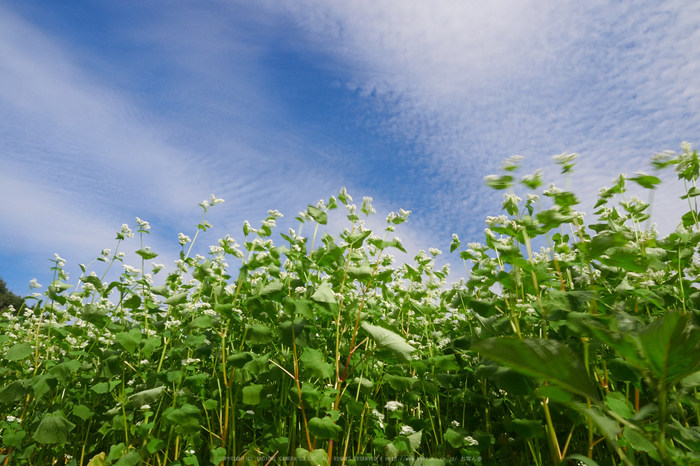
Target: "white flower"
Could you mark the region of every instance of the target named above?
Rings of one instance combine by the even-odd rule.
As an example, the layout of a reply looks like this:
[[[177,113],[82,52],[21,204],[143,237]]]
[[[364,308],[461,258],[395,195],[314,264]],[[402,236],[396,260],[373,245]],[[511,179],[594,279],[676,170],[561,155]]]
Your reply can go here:
[[[405,425],[401,427],[400,431],[400,435],[410,435],[415,433],[415,431],[411,426]]]
[[[250,415],[254,415],[255,414],[253,410],[247,410],[246,413]]]
[[[148,230],[150,229],[150,225],[149,222],[142,220],[138,217],[136,217],[136,220],[140,230]]]
[[[183,246],[191,241],[190,237],[181,233],[178,234],[178,239],[179,243]]]
[[[123,224],[121,228],[121,232],[120,232],[125,238],[129,238],[134,236],[131,230],[128,226],[127,224]]]
[[[457,420],[453,420],[451,423],[452,427],[455,427],[456,428],[460,426],[460,424]]]
[[[436,256],[442,254],[442,251],[438,249],[434,248],[429,248],[429,251],[431,255]]]
[[[35,279],[31,279],[30,284],[30,289],[40,288],[43,286],[37,282],[37,279],[33,278]]]
[[[404,405],[401,403],[397,401],[389,401],[385,406],[385,408],[391,411],[394,411],[400,408],[403,408]]]
[[[224,200],[219,198],[216,198],[214,194],[211,194],[210,199],[211,206],[219,204],[224,203]]]
[[[64,266],[66,262],[65,259],[61,258],[56,252],[54,255],[55,256],[55,260],[57,264],[58,267],[62,267]]]
[[[126,264],[122,264],[123,269],[124,267],[125,273],[132,274],[138,274],[141,272],[140,269],[137,269],[131,266]]]
[[[147,410],[151,409],[151,406],[147,404],[143,405],[142,405],[140,409],[143,410]]]
[[[6,419],[7,422],[15,422],[13,421],[17,420],[17,418],[13,416],[9,415],[8,415]]]
[[[479,445],[479,442],[472,437],[471,436],[467,436],[464,440],[468,443],[469,446],[475,446]]]
[[[284,217],[283,216],[283,214],[276,210],[268,210],[268,214],[273,217],[278,218]]]

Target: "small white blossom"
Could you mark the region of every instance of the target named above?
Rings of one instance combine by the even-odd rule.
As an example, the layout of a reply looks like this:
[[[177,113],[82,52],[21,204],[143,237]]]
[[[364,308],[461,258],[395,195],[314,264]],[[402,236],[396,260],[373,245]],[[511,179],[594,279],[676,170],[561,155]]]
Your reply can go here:
[[[400,435],[410,435],[415,433],[415,431],[411,426],[405,425],[401,427],[400,431]]]
[[[125,238],[129,238],[134,237],[134,236],[131,229],[129,228],[127,224],[123,224],[121,228],[121,232],[120,232]]]
[[[190,237],[181,233],[178,234],[178,239],[179,243],[183,246],[191,241]]]
[[[475,446],[479,445],[479,442],[472,437],[471,436],[467,436],[466,438],[465,436],[465,442],[467,442],[469,446]]]
[[[385,408],[391,411],[394,411],[398,409],[403,408],[403,404],[397,401],[390,401],[386,403]]]
[[[35,278],[30,280],[30,289],[40,288],[43,286],[37,282],[37,278],[36,280]]]
[[[150,225],[149,222],[142,220],[138,217],[136,217],[136,220],[140,230],[148,230],[150,229]]]

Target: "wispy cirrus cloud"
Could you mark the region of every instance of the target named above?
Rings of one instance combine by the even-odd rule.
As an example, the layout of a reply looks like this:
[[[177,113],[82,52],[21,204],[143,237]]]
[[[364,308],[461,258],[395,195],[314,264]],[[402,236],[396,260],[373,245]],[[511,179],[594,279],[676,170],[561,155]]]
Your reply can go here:
[[[468,3],[462,2],[322,2],[311,0],[303,2],[287,2],[286,8],[316,46],[339,58],[346,67],[351,88],[371,101],[380,101],[389,118],[369,112],[366,118],[391,133],[418,143],[435,178],[427,180],[422,195],[432,187],[432,204],[443,228],[456,224],[476,234],[476,222],[459,222],[463,212],[491,213],[495,199],[481,188],[481,177],[495,170],[500,159],[515,153],[528,156],[528,167],[549,166],[548,156],[567,151],[584,154],[575,179],[584,180],[577,187],[590,202],[596,188],[608,183],[616,173],[646,168],[646,160],[654,151],[677,147],[682,140],[698,140],[700,92],[695,76],[700,68],[700,8],[681,2],[645,2],[632,4],[599,2],[581,4],[529,2]]]

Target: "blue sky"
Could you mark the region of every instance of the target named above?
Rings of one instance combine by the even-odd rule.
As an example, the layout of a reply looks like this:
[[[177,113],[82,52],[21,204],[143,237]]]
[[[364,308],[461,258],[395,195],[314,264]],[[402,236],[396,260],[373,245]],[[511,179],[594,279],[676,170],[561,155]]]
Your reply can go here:
[[[193,235],[202,210],[196,205],[213,193],[227,202],[211,210],[208,219],[215,227],[199,239],[202,250],[227,233],[241,241],[243,220],[256,226],[270,208],[282,211],[281,231],[294,224],[296,213],[345,187],[359,204],[363,196],[372,196],[379,215],[368,223],[378,228],[389,211],[412,210],[412,218],[396,232],[412,252],[434,246],[446,252],[439,260],[457,270],[458,258],[447,253],[452,232],[465,241],[482,241],[485,216],[500,214],[500,195],[484,187],[482,177],[496,172],[503,158],[516,154],[526,157],[522,175],[542,166],[546,180],[564,184],[549,158],[557,153],[574,152],[582,154],[571,182],[587,213],[598,189],[620,173],[648,170],[648,158],[658,150],[678,150],[683,140],[699,145],[700,115],[700,3],[688,1],[589,2],[339,1],[326,0],[169,2],[0,1],[0,275],[16,293],[26,294],[30,278],[48,285],[50,260],[56,252],[66,259],[74,282],[78,275],[77,263],[89,263],[104,248],[115,248],[114,236],[124,222],[133,227],[137,216],[152,223],[148,243],[170,270],[178,252],[177,232]],[[683,189],[669,172],[654,202],[654,217],[663,233],[672,230],[684,209],[676,197]],[[344,226],[340,214],[330,224],[332,232]],[[127,253],[141,247],[134,239],[123,248]]]

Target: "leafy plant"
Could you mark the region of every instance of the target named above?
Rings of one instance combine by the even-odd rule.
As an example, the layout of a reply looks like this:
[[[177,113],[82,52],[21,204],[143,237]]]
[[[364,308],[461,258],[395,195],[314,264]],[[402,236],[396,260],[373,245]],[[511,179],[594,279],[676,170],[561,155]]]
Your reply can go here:
[[[487,178],[489,186],[506,190],[503,207],[507,215],[487,218],[485,242],[463,245],[455,234],[450,247],[463,260],[468,278],[448,285],[449,267],[435,268],[436,249],[418,253],[411,262],[395,266],[391,250],[405,251],[395,231],[411,212],[390,213],[381,237],[368,230],[359,216],[374,214],[371,198],[364,198],[359,210],[346,190],[299,213],[299,229],[280,234],[282,246],[270,239],[280,213],[273,210],[257,229],[245,221],[242,245],[227,235],[210,248],[209,256],[190,255],[194,241],[211,227],[204,217],[221,199],[206,200],[194,240],[181,233],[178,238],[182,250],[175,269],[156,286],[153,277],[165,269],[145,242],[151,225],[138,218],[140,268],[124,264],[119,248],[135,235],[126,224],[116,235],[116,251],[104,250],[96,260],[105,264],[100,274],[81,265],[83,273],[76,284],[69,285],[63,258],[54,257],[54,279],[42,295],[25,298],[36,306],[11,308],[0,316],[0,460],[5,464],[125,465],[274,464],[348,465],[543,464],[693,464],[700,460],[700,400],[700,343],[697,245],[700,241],[696,183],[700,169],[697,153],[685,144],[680,154],[662,154],[652,160],[657,169],[673,166],[686,185],[687,212],[676,231],[662,239],[653,228],[642,228],[651,205],[626,192],[630,182],[652,192],[661,180],[655,175],[620,176],[600,191],[595,222],[585,227],[575,194],[552,186],[542,191],[541,172],[521,177],[525,201],[515,193],[520,159],[507,159],[503,175]],[[341,207],[347,210],[348,227],[336,237],[318,231],[328,220],[328,211]],[[554,158],[568,178],[576,165],[574,154]],[[114,264],[124,269],[116,281],[103,281]],[[540,195],[552,200],[546,209]],[[301,234],[310,225],[310,238]]]

